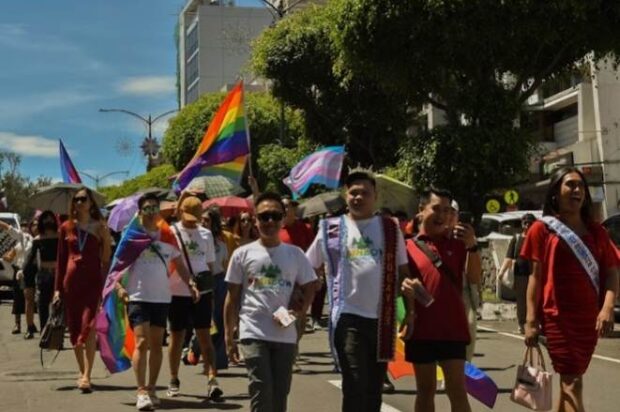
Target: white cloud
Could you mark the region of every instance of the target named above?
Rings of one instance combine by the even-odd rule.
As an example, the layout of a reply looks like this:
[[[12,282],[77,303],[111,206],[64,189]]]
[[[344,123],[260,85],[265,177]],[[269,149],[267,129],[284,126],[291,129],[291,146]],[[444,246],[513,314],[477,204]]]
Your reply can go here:
[[[45,93],[34,94],[16,98],[7,98],[4,100],[0,100],[0,122],[4,122],[8,123],[17,119],[28,118],[36,114],[49,110],[72,106],[91,101],[98,98],[96,95],[75,90],[62,90]]]
[[[142,76],[140,77],[132,77],[127,79],[120,83],[119,90],[122,93],[132,95],[144,95],[149,96],[167,94],[174,92],[176,88],[175,84],[176,80],[174,76]]]
[[[10,132],[0,132],[0,149],[2,149],[16,153],[23,156],[42,157],[47,157],[51,158],[59,156],[59,150],[58,141],[55,139],[50,139],[34,135],[20,135]]]
[[[26,51],[54,53],[57,52],[75,52],[79,50],[77,46],[55,35],[46,34],[38,32],[31,32],[24,24],[6,23],[0,23],[0,46]]]

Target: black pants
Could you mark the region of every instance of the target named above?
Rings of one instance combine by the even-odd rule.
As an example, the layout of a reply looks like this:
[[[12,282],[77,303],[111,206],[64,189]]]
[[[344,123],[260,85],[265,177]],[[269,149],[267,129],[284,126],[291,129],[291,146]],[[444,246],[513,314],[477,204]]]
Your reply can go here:
[[[349,314],[342,314],[338,322],[335,332],[335,343],[341,370],[343,399],[342,412],[380,412],[382,400],[382,387],[386,372],[387,363],[377,361],[377,320]]]
[[[37,305],[41,331],[47,323],[49,316],[49,307],[53,296],[54,284],[54,273],[46,270],[40,270],[36,276],[36,285],[38,293],[38,300]]]
[[[514,287],[516,298],[517,317],[518,323],[520,328],[523,328],[526,321],[527,303],[526,304],[527,288],[528,284],[529,276],[518,275],[514,277]]]

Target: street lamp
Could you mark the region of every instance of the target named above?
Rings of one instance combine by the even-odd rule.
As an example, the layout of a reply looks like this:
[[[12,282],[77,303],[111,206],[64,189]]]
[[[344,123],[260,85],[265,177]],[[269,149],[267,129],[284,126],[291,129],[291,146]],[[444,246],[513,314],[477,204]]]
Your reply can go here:
[[[178,109],[171,110],[153,117],[149,114],[147,118],[144,117],[134,112],[123,109],[105,109],[101,108],[98,112],[118,112],[127,114],[141,120],[147,127],[148,135],[144,140],[141,147],[148,160],[147,165],[147,171],[148,171],[155,166],[154,160],[158,153],[160,146],[156,139],[152,135],[152,125],[159,120],[168,115],[178,111]]]
[[[95,182],[95,188],[99,190],[99,183],[104,179],[111,176],[118,174],[124,174],[126,177],[129,173],[129,171],[117,171],[108,173],[104,175],[91,175],[83,171],[79,171],[79,174],[83,175],[91,179]]]

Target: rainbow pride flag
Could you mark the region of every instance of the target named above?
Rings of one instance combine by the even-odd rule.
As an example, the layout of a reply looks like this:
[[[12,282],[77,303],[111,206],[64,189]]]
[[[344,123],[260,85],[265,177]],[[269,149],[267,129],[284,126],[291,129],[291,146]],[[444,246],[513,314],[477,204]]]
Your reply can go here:
[[[144,250],[150,246],[153,241],[139,221],[136,215],[124,231],[114,256],[102,295],[102,308],[97,315],[95,323],[101,358],[110,373],[123,372],[131,367],[131,360],[135,346],[135,342],[133,332],[130,327],[125,304],[118,297],[115,288],[116,282],[126,285],[129,269]],[[161,219],[158,225],[160,230],[160,241],[168,243],[178,247],[175,237],[168,225]]]
[[[64,184],[65,183],[82,183],[81,179],[67,152],[61,139],[59,139],[60,165]]]
[[[193,178],[204,175],[224,175],[239,183],[247,157],[250,151],[249,142],[244,106],[244,93],[243,84],[241,80],[229,93],[214,116],[194,156],[178,175],[173,185],[175,191],[180,192],[190,183]]]

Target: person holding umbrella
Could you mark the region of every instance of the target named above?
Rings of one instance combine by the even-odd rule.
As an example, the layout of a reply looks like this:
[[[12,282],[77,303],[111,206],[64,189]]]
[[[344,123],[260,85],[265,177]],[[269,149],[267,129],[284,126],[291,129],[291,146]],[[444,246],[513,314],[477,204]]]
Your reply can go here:
[[[74,193],[69,210],[69,219],[62,224],[59,232],[58,253],[53,304],[63,303],[66,322],[69,332],[80,374],[77,385],[84,394],[91,391],[91,375],[96,349],[94,322],[111,256],[111,237],[97,204],[89,188],[82,188]]]

